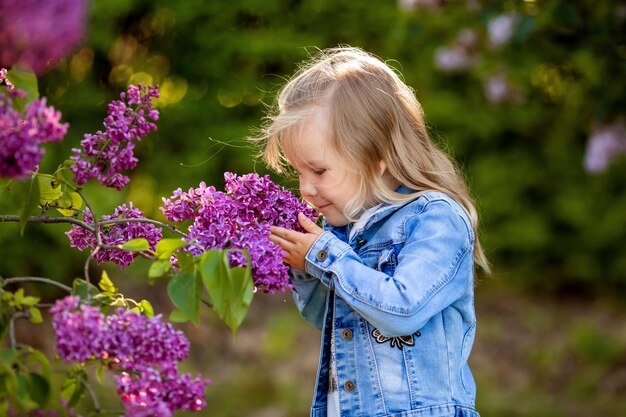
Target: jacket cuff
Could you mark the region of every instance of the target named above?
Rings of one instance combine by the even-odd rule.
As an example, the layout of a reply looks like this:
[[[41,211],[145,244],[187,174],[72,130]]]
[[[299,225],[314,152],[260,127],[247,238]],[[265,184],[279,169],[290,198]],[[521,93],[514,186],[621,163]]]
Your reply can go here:
[[[333,277],[331,270],[333,263],[345,253],[351,249],[350,245],[336,238],[331,232],[325,231],[318,237],[309,250],[305,258],[305,268],[307,273],[316,277],[325,285],[332,289],[334,288]]]

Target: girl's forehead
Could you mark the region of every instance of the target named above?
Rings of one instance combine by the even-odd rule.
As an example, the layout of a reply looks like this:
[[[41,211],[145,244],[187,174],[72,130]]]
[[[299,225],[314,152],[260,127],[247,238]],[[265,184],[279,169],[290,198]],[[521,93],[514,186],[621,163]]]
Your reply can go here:
[[[281,138],[281,147],[286,157],[292,165],[318,165],[327,162],[328,158],[333,152],[329,137],[326,131],[324,122],[319,115],[313,115],[304,121],[296,125],[285,131]]]

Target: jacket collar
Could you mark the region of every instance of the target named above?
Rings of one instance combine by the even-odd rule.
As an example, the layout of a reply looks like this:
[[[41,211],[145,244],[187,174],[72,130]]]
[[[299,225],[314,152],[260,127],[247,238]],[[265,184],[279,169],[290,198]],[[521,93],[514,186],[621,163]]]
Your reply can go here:
[[[328,225],[325,219],[323,221],[323,225],[324,229],[328,230],[348,243],[348,236],[357,236],[364,230],[365,230],[375,223],[381,220],[394,212],[401,207],[409,203],[414,200],[408,200],[402,202],[393,204],[383,203],[370,217],[364,224],[360,224],[356,230],[351,229],[356,226],[356,221],[345,226],[334,226]],[[410,194],[416,192],[401,184],[395,191],[401,194]]]

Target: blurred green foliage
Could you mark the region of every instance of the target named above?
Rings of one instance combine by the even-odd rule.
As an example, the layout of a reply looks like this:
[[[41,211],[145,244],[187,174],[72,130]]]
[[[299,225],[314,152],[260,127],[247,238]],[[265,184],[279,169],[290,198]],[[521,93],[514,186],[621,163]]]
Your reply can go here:
[[[149,216],[159,217],[160,196],[168,196],[176,187],[189,188],[203,181],[220,187],[223,171],[266,173],[245,138],[260,125],[265,109],[285,80],[314,49],[346,44],[359,46],[380,56],[399,70],[422,102],[433,137],[460,162],[481,211],[483,240],[498,276],[530,289],[550,292],[567,291],[593,295],[626,291],[626,194],[621,192],[626,174],[623,159],[615,162],[606,172],[593,176],[583,169],[586,141],[595,125],[623,116],[626,105],[626,7],[622,1],[485,1],[425,2],[441,6],[415,6],[411,11],[390,0],[381,2],[268,0],[263,3],[241,0],[226,3],[190,0],[174,3],[165,0],[95,1],[91,5],[89,32],[83,47],[40,81],[41,91],[72,126],[62,146],[49,145],[41,171],[52,170],[79,142],[83,133],[97,131],[106,112],[105,104],[132,82],[160,83],[162,94],[159,131],[148,138],[137,150],[140,163],[127,190],[119,195],[87,186],[87,192],[99,211],[107,212],[124,200],[131,200]],[[76,273],[81,256],[52,248],[65,245],[63,235],[30,225],[25,239],[15,239],[15,232],[4,224],[0,234],[3,273],[19,274],[57,271],[61,275]],[[491,25],[500,16],[515,16],[510,35],[499,33],[501,45],[495,45]],[[465,61],[451,69],[438,56],[461,46]],[[60,253],[54,261],[34,259],[29,254],[33,240],[46,252]]]
[[[223,187],[223,171],[267,173],[245,139],[261,120],[281,84],[314,49],[346,44],[362,47],[386,60],[401,72],[423,105],[433,138],[459,161],[479,206],[482,238],[498,279],[535,292],[622,298],[626,291],[626,204],[624,158],[616,160],[605,172],[593,175],[585,171],[583,163],[587,141],[594,126],[626,116],[626,4],[617,0],[587,0],[431,1],[432,7],[401,8],[410,1],[265,0],[236,0],[225,2],[198,0],[92,0],[87,37],[82,47],[39,81],[40,91],[71,126],[64,143],[47,145],[41,172],[52,172],[78,145],[84,133],[99,131],[108,103],[131,82],[152,82],[161,85],[159,130],[136,148],[140,162],[124,192],[119,193],[88,184],[84,190],[97,212],[105,214],[129,199],[149,217],[160,219],[161,196],[169,196],[174,189],[194,187],[201,181]],[[482,319],[481,332],[485,344],[476,350],[488,353],[476,367],[482,415],[593,415],[624,410],[622,377],[611,370],[622,369],[626,342],[580,320],[563,327],[567,316],[545,321],[548,311],[518,305],[522,330],[505,321],[510,309]],[[229,340],[200,328],[188,333],[207,349],[192,360],[211,364],[210,376],[220,382],[208,391],[215,415],[306,415],[309,391],[300,388],[302,375],[285,374],[284,380],[276,379],[283,367],[304,362],[293,352],[302,339],[317,344],[314,333],[301,334],[287,312],[273,315],[267,333],[235,346]],[[1,224],[0,229],[0,273],[4,276],[44,276],[67,282],[81,275],[86,255],[69,248],[64,225],[28,225],[21,239],[18,224]],[[490,359],[504,354],[487,349],[511,333],[528,335],[510,344],[515,363],[490,365]],[[494,46],[488,25],[502,15],[516,17],[512,33],[502,45]],[[133,277],[144,284],[148,266],[138,262],[115,277]],[[445,54],[461,45],[463,60],[453,69]],[[253,313],[242,327],[241,339],[258,324]],[[550,337],[552,328],[564,328],[558,342],[535,343]],[[265,301],[259,296],[251,308],[262,312]],[[10,203],[0,200],[0,212],[10,212]],[[292,179],[273,178],[295,189]],[[218,368],[230,361],[235,373]],[[301,370],[308,382],[315,369]],[[602,377],[603,395],[593,383]],[[553,394],[570,404],[561,406]],[[514,372],[521,368],[532,377]],[[279,408],[276,397],[285,400]]]

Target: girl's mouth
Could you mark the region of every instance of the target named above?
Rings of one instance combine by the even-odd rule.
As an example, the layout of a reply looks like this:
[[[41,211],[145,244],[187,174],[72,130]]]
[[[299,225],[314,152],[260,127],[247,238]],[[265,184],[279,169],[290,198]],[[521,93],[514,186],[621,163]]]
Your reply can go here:
[[[328,203],[317,207],[318,210],[320,211],[332,205],[332,203]]]

